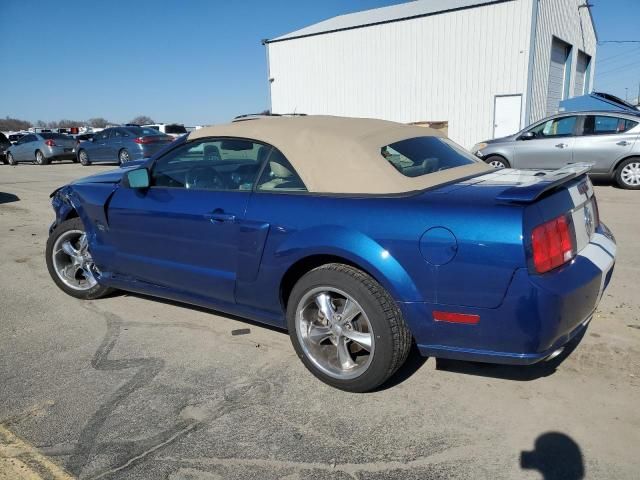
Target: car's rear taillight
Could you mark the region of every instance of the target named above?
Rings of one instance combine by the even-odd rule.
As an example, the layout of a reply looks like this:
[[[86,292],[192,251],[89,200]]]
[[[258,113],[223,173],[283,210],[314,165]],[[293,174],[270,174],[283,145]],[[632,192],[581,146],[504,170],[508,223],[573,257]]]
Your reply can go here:
[[[570,224],[566,215],[562,215],[550,221],[538,226],[533,230],[532,237],[533,262],[537,273],[543,273],[558,267],[571,260],[575,256],[576,252],[574,237],[571,232]]]
[[[51,147],[56,146],[55,141],[51,139],[47,139],[44,144]]]

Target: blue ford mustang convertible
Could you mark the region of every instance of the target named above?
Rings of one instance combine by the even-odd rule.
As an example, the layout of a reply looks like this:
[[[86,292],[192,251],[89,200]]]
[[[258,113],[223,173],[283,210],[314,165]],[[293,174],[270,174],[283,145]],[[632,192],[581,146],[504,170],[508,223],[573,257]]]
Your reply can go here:
[[[345,390],[360,392],[377,388],[403,364],[414,341],[423,355],[494,363],[531,364],[552,357],[587,326],[612,275],[616,249],[614,237],[600,220],[587,166],[578,164],[556,171],[494,170],[433,130],[377,120],[311,116],[254,119],[200,129],[166,147],[151,158],[77,181],[52,193],[55,215],[47,245],[46,260],[53,281],[65,292],[80,299],[96,299],[116,288],[158,296],[226,312],[288,329],[295,351],[309,370],[326,383]]]

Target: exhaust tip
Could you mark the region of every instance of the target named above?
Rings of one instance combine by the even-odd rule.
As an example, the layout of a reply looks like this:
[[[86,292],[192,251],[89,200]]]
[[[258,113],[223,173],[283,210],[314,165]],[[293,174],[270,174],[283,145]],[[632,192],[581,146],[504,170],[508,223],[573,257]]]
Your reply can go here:
[[[559,348],[550,354],[545,360],[547,362],[557,357],[563,352],[565,347],[560,347],[562,348]]]

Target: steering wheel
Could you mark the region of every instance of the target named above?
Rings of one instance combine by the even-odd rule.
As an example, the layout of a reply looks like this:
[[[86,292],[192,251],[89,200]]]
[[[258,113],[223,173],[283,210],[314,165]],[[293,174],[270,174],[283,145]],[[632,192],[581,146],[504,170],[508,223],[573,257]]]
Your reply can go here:
[[[227,188],[226,187],[223,177],[218,173],[214,167],[208,166],[199,166],[193,168],[188,171],[185,177],[185,187],[189,189],[210,189],[214,190]]]

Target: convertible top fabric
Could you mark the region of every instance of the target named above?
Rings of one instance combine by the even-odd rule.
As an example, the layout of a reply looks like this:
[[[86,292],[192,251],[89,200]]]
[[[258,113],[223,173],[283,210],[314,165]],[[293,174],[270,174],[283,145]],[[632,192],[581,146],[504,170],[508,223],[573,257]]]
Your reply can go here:
[[[242,121],[202,128],[189,134],[188,141],[208,137],[236,137],[256,140],[272,145],[281,151],[298,173],[310,192],[324,193],[371,194],[390,194],[416,191],[491,170],[490,166],[479,160],[471,164],[412,178],[401,175],[381,154],[381,147],[406,139],[425,136],[444,136],[433,129],[380,120],[326,116],[301,116],[296,117],[271,117]]]

